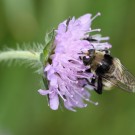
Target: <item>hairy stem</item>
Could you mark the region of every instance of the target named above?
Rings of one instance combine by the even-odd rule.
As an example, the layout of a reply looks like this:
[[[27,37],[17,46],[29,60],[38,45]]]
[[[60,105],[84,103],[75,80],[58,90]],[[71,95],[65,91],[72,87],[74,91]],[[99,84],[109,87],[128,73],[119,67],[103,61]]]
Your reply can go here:
[[[24,51],[18,50],[8,50],[10,51],[0,52],[0,61],[12,60],[17,59],[31,60],[34,61],[32,60],[36,61],[40,61],[40,54],[41,53],[32,51],[28,51],[22,50]]]

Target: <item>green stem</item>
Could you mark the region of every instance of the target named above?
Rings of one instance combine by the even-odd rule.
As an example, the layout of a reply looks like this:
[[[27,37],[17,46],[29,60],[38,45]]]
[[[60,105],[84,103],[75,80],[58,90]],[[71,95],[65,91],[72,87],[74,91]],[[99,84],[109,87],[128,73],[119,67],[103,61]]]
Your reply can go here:
[[[10,51],[0,52],[0,61],[12,60],[17,59],[32,60],[36,61],[40,61],[40,53],[38,52],[27,51],[23,50],[25,51],[17,50],[8,50]]]

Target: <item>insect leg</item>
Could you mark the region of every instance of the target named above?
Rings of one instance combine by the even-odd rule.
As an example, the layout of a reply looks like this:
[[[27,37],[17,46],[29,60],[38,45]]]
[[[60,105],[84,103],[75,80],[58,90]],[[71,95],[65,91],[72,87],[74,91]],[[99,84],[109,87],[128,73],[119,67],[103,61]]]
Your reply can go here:
[[[100,76],[98,76],[97,83],[97,89],[95,90],[98,94],[102,94],[102,90],[103,86],[102,81],[102,77]]]

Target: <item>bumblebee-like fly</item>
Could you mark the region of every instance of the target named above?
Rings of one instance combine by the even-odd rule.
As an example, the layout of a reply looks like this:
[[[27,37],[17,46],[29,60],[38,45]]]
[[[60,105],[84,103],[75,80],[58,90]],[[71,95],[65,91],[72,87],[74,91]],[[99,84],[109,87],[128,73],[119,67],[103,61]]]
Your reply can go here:
[[[118,87],[126,91],[131,92],[135,92],[135,78],[121,63],[119,59],[111,56],[109,52],[110,51],[105,50],[99,51],[101,50],[97,51],[94,49],[90,49],[86,54],[86,56],[81,57],[82,60],[85,65],[90,67],[88,71],[87,69],[87,72],[91,72],[96,75],[95,76],[95,77],[90,80],[89,81],[90,84],[94,86],[96,86],[95,89],[95,90],[98,94],[102,94],[103,86],[109,87],[114,86]],[[88,41],[96,41],[95,39],[89,38]]]

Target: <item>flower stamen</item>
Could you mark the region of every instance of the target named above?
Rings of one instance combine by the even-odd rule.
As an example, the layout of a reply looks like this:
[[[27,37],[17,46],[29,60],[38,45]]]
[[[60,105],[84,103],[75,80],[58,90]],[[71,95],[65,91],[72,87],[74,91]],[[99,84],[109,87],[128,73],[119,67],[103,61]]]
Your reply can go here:
[[[95,20],[98,16],[101,16],[101,13],[99,11],[91,20],[91,21]]]

